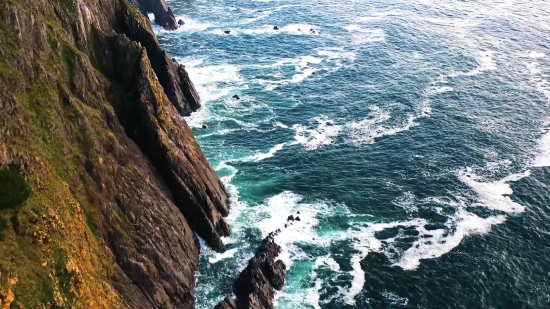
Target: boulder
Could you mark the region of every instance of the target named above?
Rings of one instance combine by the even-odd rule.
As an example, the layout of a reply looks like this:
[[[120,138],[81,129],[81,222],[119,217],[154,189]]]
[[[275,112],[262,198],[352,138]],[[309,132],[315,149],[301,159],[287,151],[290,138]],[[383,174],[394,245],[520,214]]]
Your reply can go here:
[[[295,220],[294,216],[290,215],[287,217],[287,221],[294,221]]]
[[[178,25],[181,26],[185,24],[183,20],[181,19],[178,20]]]

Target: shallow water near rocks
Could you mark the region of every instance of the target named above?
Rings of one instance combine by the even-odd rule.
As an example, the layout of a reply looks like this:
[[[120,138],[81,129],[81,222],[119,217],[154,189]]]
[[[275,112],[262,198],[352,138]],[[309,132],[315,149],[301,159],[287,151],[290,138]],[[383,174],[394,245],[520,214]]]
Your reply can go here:
[[[196,294],[197,308],[211,308],[232,291],[230,286],[267,233],[282,228],[275,241],[283,247],[281,258],[288,266],[287,285],[276,295],[277,308],[547,308],[550,304],[550,174],[550,82],[550,44],[550,4],[544,1],[335,1],[257,0],[177,1],[168,1],[178,19],[186,21],[178,31],[168,32],[156,27],[158,38],[169,54],[185,65],[202,98],[203,108],[186,119],[211,163],[232,194],[232,207],[229,219],[233,235],[225,240],[227,251],[218,254],[203,246]],[[300,220],[284,228],[288,215],[299,212]]]

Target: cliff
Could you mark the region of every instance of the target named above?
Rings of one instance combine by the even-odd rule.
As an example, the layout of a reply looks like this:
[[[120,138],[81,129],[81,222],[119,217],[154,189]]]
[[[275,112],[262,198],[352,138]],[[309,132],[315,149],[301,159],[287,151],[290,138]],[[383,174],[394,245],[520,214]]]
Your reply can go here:
[[[198,269],[199,245],[195,232],[216,250],[224,247],[219,237],[230,234],[223,217],[229,213],[228,193],[201,151],[189,128],[180,116],[199,108],[199,99],[184,67],[171,60],[157,42],[150,23],[137,8],[125,0],[1,0],[0,9],[0,308],[194,308],[194,272]]]

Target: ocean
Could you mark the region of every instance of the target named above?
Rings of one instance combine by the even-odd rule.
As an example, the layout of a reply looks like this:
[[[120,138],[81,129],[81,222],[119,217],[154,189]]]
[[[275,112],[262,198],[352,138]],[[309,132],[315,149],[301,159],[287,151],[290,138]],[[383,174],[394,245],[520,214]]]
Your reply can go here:
[[[211,163],[231,194],[231,212],[228,219],[233,234],[225,240],[226,252],[217,253],[203,245],[196,293],[197,309],[211,308],[231,292],[231,285],[265,236],[278,228],[282,231],[274,240],[284,248],[280,257],[288,267],[286,286],[276,296],[276,308],[550,308],[550,26],[550,3],[546,1],[371,0],[338,1],[256,0],[172,0],[167,2],[185,25],[173,33],[154,26],[159,41],[169,54],[185,65],[201,97],[203,107],[185,119]],[[289,215],[298,216],[300,221],[286,222]]]

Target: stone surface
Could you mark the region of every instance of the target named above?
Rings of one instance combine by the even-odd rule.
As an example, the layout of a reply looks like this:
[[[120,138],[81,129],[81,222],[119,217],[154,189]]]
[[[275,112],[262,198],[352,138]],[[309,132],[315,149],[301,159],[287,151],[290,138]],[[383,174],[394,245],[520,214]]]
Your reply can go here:
[[[155,17],[153,21],[168,30],[173,30],[177,29],[177,23],[172,11],[168,6],[164,0],[131,0],[131,2],[139,8],[143,15],[147,17],[147,13],[153,13]]]
[[[234,284],[233,289],[236,296],[236,308],[243,309],[270,309],[274,308],[273,299],[274,301],[274,289],[281,290],[284,284],[286,267],[282,261],[276,259],[281,251],[280,246],[275,243],[272,236],[268,236],[262,242],[254,257],[250,259],[247,266],[240,274]],[[221,302],[215,308],[232,308],[230,307],[220,307],[225,305],[227,298]]]

